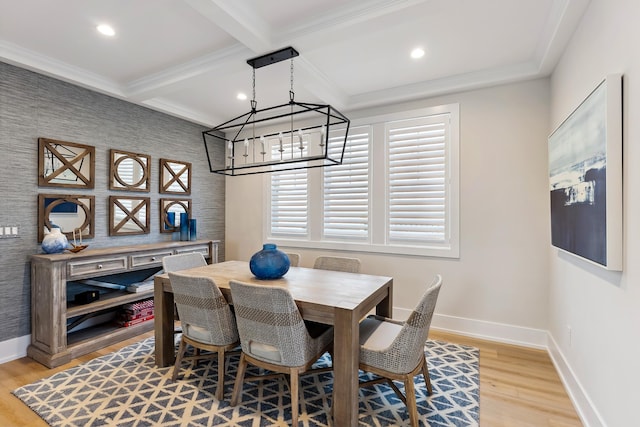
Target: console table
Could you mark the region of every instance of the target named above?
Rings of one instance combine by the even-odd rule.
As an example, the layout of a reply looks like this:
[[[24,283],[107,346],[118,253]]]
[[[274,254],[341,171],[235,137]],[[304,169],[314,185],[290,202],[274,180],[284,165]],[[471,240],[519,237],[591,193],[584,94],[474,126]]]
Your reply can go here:
[[[129,303],[153,297],[153,289],[135,293],[124,290],[114,290],[100,296],[98,300],[85,304],[75,304],[67,299],[67,283],[72,281],[97,278],[154,268],[161,269],[163,256],[189,252],[201,252],[210,263],[216,263],[218,259],[218,241],[201,240],[197,241],[176,241],[148,244],[85,250],[79,253],[39,254],[31,256],[31,343],[27,350],[28,356],[50,368],[62,365],[79,356],[113,344],[153,329],[153,320],[128,327],[119,327],[112,322],[99,323],[74,332],[67,332],[68,320],[82,316],[89,317]]]

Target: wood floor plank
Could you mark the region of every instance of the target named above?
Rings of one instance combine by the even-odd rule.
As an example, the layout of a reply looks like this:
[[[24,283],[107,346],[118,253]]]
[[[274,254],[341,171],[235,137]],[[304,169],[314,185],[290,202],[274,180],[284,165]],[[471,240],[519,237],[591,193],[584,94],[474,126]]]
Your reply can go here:
[[[498,343],[431,330],[430,338],[477,347],[480,351],[480,426],[485,427],[569,427],[583,426],[546,351]],[[153,331],[83,356],[55,369],[49,369],[28,358],[23,358],[0,365],[0,427],[46,427],[46,423],[11,393],[12,390],[94,358],[111,352],[144,338],[153,336]]]

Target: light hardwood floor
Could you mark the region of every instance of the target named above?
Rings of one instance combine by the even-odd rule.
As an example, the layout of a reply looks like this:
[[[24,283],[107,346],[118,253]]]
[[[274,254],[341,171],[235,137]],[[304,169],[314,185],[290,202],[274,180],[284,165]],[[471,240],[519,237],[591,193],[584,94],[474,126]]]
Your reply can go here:
[[[474,346],[480,349],[480,426],[485,427],[555,427],[582,426],[571,402],[547,353],[541,350],[536,350],[460,336],[431,330],[430,338]],[[113,351],[154,334],[151,332],[143,335],[86,355],[58,368],[49,369],[28,358],[23,358],[0,365],[0,426],[9,427],[27,427],[47,426],[44,422],[10,392],[16,388]]]

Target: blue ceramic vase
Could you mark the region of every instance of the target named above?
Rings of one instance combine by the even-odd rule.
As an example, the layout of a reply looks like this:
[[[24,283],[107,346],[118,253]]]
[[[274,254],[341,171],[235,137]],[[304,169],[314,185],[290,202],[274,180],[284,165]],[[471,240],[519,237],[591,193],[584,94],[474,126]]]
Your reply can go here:
[[[66,236],[62,233],[60,228],[56,226],[52,226],[50,232],[45,235],[42,241],[41,247],[44,252],[48,254],[60,253],[64,251],[68,246],[68,240]]]
[[[288,272],[290,265],[290,261],[287,255],[283,252],[277,249],[276,244],[264,244],[263,249],[252,256],[249,264],[251,272],[259,279],[267,280],[280,278]]]

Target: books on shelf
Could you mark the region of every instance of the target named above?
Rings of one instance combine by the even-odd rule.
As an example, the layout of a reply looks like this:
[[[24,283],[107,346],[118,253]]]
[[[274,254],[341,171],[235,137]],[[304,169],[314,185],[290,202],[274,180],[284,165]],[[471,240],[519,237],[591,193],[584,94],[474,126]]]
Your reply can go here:
[[[142,292],[155,289],[154,288],[154,283],[152,279],[151,281],[147,281],[143,282],[133,283],[127,286],[126,290],[129,292],[138,293],[138,292]]]
[[[152,298],[131,303],[125,304],[119,310],[116,322],[119,326],[126,327],[132,326],[153,319],[154,317],[154,302]]]

